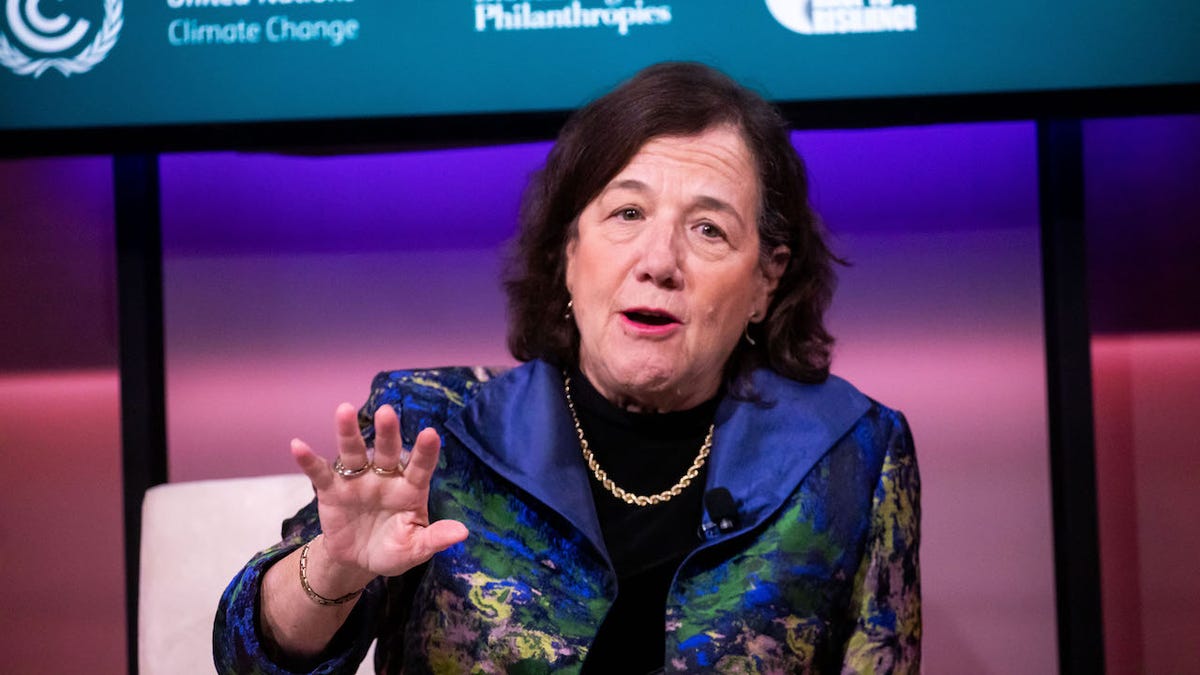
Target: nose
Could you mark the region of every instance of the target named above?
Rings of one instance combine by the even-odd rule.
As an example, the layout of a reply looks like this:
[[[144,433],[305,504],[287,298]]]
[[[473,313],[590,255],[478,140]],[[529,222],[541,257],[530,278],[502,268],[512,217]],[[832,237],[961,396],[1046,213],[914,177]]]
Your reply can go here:
[[[677,289],[682,287],[683,279],[681,266],[682,246],[678,229],[671,224],[661,222],[652,224],[644,229],[641,236],[639,256],[634,269],[637,281],[649,282],[666,289]]]

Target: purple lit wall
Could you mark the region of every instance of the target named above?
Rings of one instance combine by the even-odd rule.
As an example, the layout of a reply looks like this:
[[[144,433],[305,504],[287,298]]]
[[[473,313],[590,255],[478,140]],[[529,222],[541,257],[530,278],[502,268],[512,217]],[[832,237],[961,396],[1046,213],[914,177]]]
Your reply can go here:
[[[840,340],[834,369],[880,400],[904,410],[914,426],[924,480],[926,651],[930,672],[1027,672],[1053,671],[1056,658],[1033,125],[1018,123],[796,134],[795,141],[811,164],[815,199],[835,235],[835,247],[855,264],[844,272],[831,323]],[[286,446],[293,435],[329,449],[332,410],[342,399],[361,404],[371,377],[380,368],[505,362],[503,299],[497,284],[502,246],[513,230],[521,185],[543,159],[549,144],[361,157],[289,157],[229,154],[176,155],[162,159],[171,478],[178,480],[294,471]]]
[[[1153,118],[1091,120],[1085,123],[1086,209],[1087,217],[1091,324],[1094,332],[1108,334],[1136,332],[1192,332],[1200,330],[1200,204],[1196,190],[1200,185],[1200,116],[1166,116]]]
[[[810,158],[818,203],[853,267],[845,271],[833,312],[833,331],[841,339],[834,368],[870,394],[905,411],[913,426],[921,465],[923,509],[922,576],[925,619],[925,671],[931,673],[978,673],[1053,672],[1057,664],[1051,532],[1034,131],[1032,124],[992,124],[797,135],[801,151]]]
[[[333,407],[342,400],[362,403],[372,375],[380,369],[470,363],[511,364],[503,342],[504,302],[498,286],[498,251],[513,229],[518,198],[526,177],[543,159],[549,144],[360,157],[308,158],[227,154],[164,156],[162,166],[167,365],[171,477],[176,480],[293,471],[286,444],[293,435],[321,444],[330,438]]]

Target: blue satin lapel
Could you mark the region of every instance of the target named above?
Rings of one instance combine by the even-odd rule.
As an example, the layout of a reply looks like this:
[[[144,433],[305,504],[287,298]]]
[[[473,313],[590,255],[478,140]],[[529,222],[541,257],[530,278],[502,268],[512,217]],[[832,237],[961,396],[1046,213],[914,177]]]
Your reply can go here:
[[[832,375],[820,385],[801,384],[765,370],[754,372],[755,389],[763,396],[763,403],[744,402],[726,398],[718,409],[717,423],[706,488],[726,487],[739,505],[740,527],[752,527],[774,513],[792,493],[813,467],[870,407],[869,399],[846,381]]]
[[[499,474],[565,518],[589,539],[604,559],[608,559],[597,517],[587,474],[566,405],[560,371],[541,361],[532,361],[487,384],[460,414],[447,421],[446,427],[459,441]]]
[[[727,487],[738,504],[743,528],[754,525],[771,515],[787,499],[812,468],[870,407],[869,399],[836,375],[819,385],[801,384],[761,369],[754,374],[754,385],[768,405],[727,399],[719,406],[706,488]],[[561,372],[542,361],[532,361],[488,383],[460,414],[447,421],[446,428],[485,464],[562,516],[587,537],[606,560],[607,553],[599,527],[589,483],[590,478],[580,456],[562,390]]]

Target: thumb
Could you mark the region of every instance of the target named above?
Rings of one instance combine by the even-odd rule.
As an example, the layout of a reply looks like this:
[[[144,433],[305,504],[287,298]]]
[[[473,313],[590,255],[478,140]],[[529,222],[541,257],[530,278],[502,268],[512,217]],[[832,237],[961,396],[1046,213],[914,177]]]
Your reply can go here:
[[[420,549],[426,553],[424,557],[428,559],[437,553],[465,540],[469,533],[465,525],[458,521],[452,520],[439,520],[421,529],[417,536]]]

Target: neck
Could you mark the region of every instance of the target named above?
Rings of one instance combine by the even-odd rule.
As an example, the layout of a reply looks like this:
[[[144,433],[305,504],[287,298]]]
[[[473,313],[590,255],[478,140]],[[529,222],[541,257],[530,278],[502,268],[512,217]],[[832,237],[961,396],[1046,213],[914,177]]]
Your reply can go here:
[[[585,363],[580,363],[579,370],[598,393],[615,406],[627,412],[642,414],[661,414],[691,409],[715,397],[720,388],[720,381],[702,388],[696,388],[685,391],[678,388],[666,387],[661,389],[625,387],[618,383],[609,382]]]

